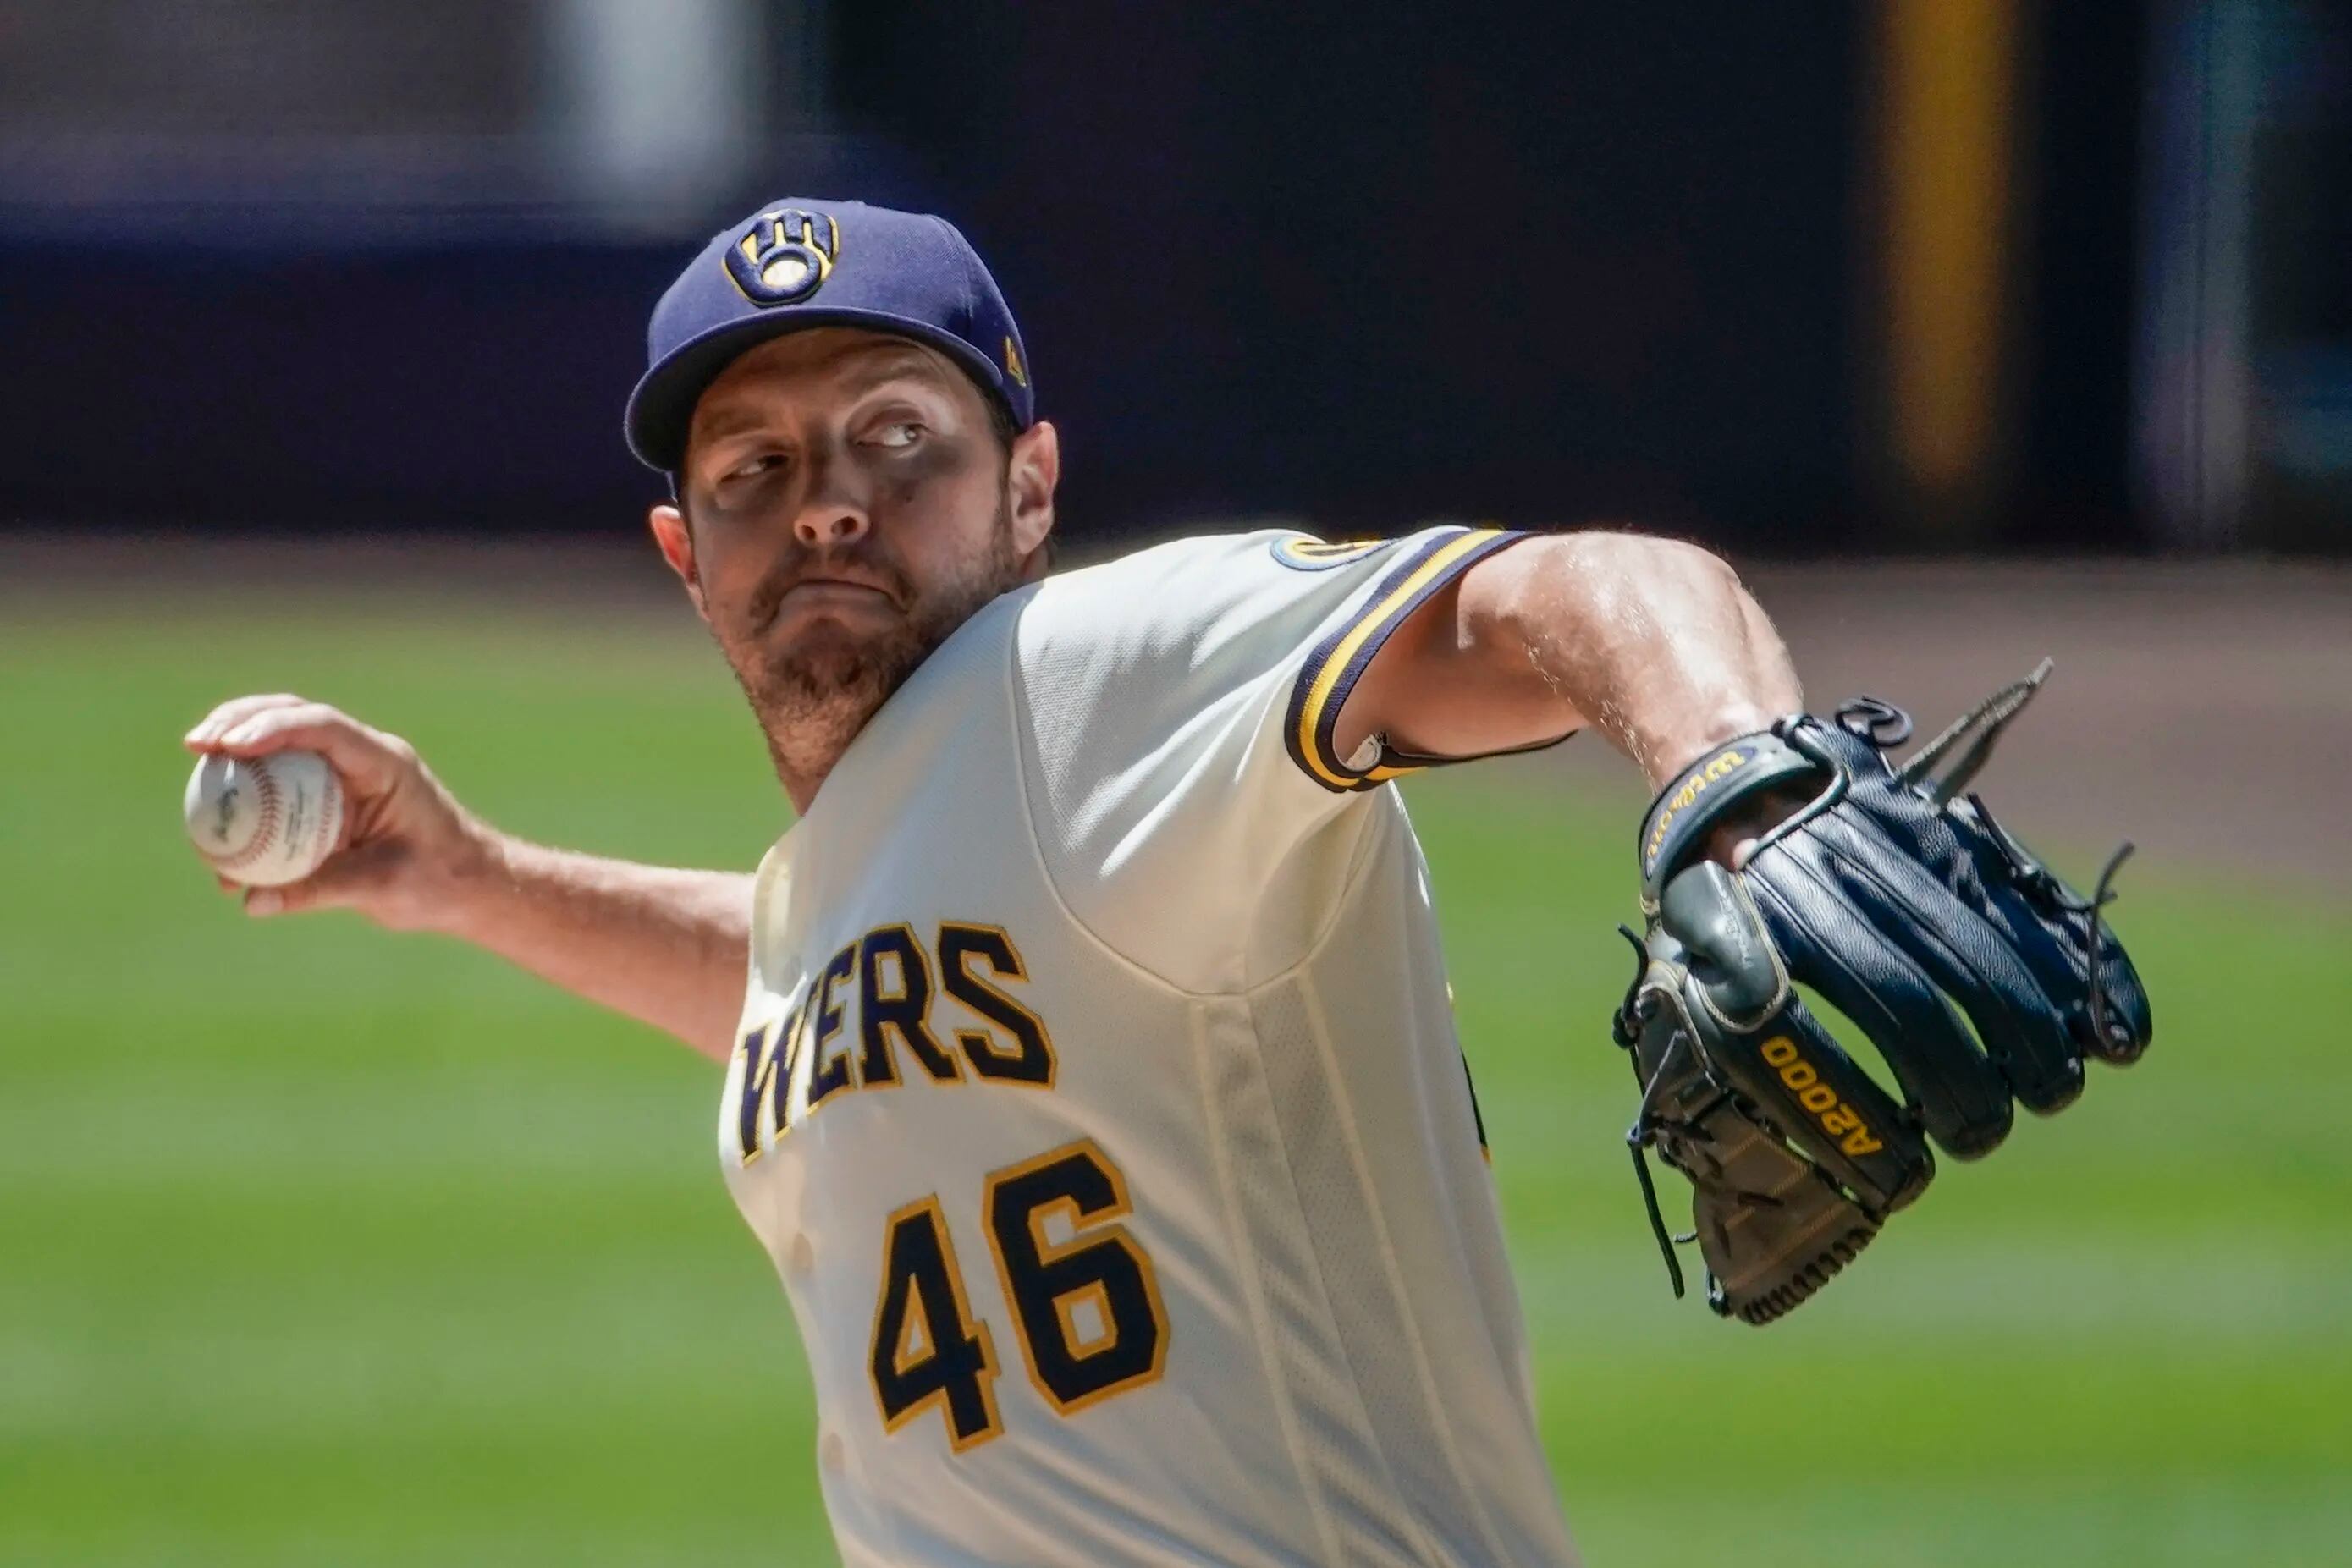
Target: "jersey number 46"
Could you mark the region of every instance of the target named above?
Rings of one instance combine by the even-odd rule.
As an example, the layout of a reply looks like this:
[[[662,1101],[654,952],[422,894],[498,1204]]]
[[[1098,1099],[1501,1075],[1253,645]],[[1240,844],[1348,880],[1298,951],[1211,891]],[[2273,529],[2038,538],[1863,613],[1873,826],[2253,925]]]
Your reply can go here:
[[[1170,1336],[1152,1263],[1119,1219],[1131,1212],[1124,1176],[1090,1138],[990,1174],[981,1200],[985,1234],[1031,1384],[1064,1416],[1160,1378]],[[953,1448],[961,1453],[1002,1431],[993,1386],[1000,1370],[989,1326],[974,1315],[938,1196],[932,1195],[902,1207],[888,1217],[869,1360],[873,1385],[887,1430],[894,1432],[932,1407],[940,1410]],[[1067,1239],[1052,1239],[1048,1228],[1066,1224]]]

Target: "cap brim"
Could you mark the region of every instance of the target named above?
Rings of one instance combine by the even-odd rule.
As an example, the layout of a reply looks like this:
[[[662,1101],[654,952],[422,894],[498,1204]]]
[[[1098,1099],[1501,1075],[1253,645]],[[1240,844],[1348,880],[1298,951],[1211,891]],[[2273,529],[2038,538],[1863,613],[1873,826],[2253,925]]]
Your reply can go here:
[[[877,310],[797,308],[781,314],[732,320],[686,341],[649,370],[633,391],[625,412],[625,438],[637,460],[664,474],[675,474],[682,463],[692,413],[703,392],[733,360],[762,342],[796,332],[825,327],[856,327],[911,340],[943,352],[1010,412],[1013,406],[1003,389],[1002,370],[970,345],[928,323]]]

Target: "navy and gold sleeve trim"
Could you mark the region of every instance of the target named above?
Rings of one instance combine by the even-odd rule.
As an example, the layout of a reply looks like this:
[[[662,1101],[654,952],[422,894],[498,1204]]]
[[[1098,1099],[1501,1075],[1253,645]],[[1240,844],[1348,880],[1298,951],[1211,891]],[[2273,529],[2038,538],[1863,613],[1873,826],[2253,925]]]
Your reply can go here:
[[[1453,529],[1415,542],[1360,610],[1311,652],[1296,680],[1286,718],[1285,744],[1293,760],[1315,781],[1336,792],[1369,789],[1428,765],[1429,759],[1408,758],[1385,747],[1369,768],[1356,768],[1336,754],[1334,741],[1339,717],[1353,687],[1386,641],[1421,605],[1476,562],[1529,536],[1498,528]]]

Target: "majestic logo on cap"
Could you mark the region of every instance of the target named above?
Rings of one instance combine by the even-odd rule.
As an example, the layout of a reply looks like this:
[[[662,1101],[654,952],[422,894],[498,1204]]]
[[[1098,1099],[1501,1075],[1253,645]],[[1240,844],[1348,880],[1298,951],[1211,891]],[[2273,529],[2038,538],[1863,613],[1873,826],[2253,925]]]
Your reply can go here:
[[[841,253],[839,225],[828,215],[787,207],[761,214],[740,237],[723,253],[727,272],[742,294],[753,303],[763,307],[793,303],[810,297],[824,283]]]

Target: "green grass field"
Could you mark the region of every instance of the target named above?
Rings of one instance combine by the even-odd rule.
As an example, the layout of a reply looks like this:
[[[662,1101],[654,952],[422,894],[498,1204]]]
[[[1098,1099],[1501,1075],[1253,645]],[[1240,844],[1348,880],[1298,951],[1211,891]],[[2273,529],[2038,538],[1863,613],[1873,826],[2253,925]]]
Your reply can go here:
[[[461,605],[426,620],[395,596],[231,624],[228,605],[194,594],[9,605],[0,622],[0,1563],[33,1564],[724,1563],[830,1561],[814,1479],[805,1377],[781,1291],[728,1202],[714,1162],[715,1069],[660,1039],[442,940],[387,936],[348,916],[249,923],[215,891],[179,836],[180,732],[220,696],[286,686],[333,700],[415,739],[462,798],[516,831],[637,857],[748,867],[784,821],[755,733],[688,618]],[[1758,1333],[1668,1299],[1621,1144],[1632,1080],[1602,1028],[1627,961],[1609,926],[1630,908],[1630,824],[1613,806],[1536,797],[1469,771],[1415,787],[1537,1352],[1547,1440],[1573,1526],[1593,1564],[2129,1564],[2345,1562],[2352,1547],[2352,917],[2135,873],[2120,917],[2157,1000],[2156,1050],[1979,1167],[1954,1166],[1848,1277],[1788,1323]]]

